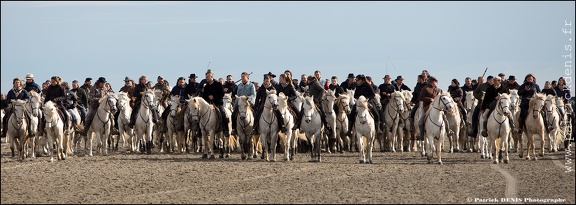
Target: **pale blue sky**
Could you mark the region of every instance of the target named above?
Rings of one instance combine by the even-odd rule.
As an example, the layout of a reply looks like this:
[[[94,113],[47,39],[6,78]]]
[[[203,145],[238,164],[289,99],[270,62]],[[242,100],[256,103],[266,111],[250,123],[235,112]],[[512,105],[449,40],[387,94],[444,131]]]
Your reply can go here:
[[[487,75],[496,75],[501,72],[507,75],[515,75],[521,82],[527,73],[534,73],[542,88],[545,80],[556,80],[563,75],[566,79],[563,55],[573,53],[564,50],[566,44],[574,46],[574,34],[563,34],[562,28],[574,28],[574,2],[5,2],[1,2],[1,78],[2,94],[9,91],[13,77],[25,77],[26,73],[33,73],[40,84],[55,74],[70,82],[75,79],[82,82],[87,77],[97,78],[102,75],[111,83],[115,91],[119,90],[126,75],[136,80],[140,75],[146,75],[155,82],[158,75],[164,76],[173,86],[178,77],[195,73],[203,77],[209,61],[217,78],[232,74],[236,81],[242,71],[253,72],[251,80],[261,82],[262,75],[270,71],[277,74],[289,68],[297,78],[302,74],[312,75],[314,70],[321,70],[324,79],[337,75],[342,82],[348,73],[371,75],[376,84],[381,84],[386,73],[392,76],[402,75],[410,88],[414,87],[416,77],[424,68],[438,78],[442,89],[446,89],[452,79],[457,78],[462,84],[466,76],[477,78],[488,67]],[[572,22],[572,27],[565,26],[565,21]]]

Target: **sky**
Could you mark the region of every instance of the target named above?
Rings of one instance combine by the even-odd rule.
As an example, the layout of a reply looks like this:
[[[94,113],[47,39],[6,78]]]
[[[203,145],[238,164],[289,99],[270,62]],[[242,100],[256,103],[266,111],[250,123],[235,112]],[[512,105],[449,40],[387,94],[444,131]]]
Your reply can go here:
[[[382,84],[384,75],[389,74],[394,79],[399,75],[403,76],[405,84],[412,89],[415,85],[417,76],[424,69],[439,80],[439,88],[446,89],[454,77],[463,84],[466,77],[478,78],[488,68],[485,76],[501,73],[515,76],[520,83],[528,73],[534,74],[542,88],[546,80],[552,81],[562,77],[566,78],[574,95],[574,72],[573,61],[575,14],[575,2],[320,2],[147,2],[124,2],[118,1],[96,2],[11,2],[1,1],[1,92],[6,93],[12,88],[12,79],[16,77],[24,78],[27,73],[33,73],[38,84],[56,75],[69,82],[76,80],[83,82],[86,77],[105,77],[115,91],[120,89],[126,76],[136,80],[142,75],[155,82],[158,75],[163,76],[174,87],[178,77],[187,77],[194,72],[202,80],[209,65],[217,78],[231,74],[236,81],[243,71],[252,72],[251,80],[261,83],[263,74],[270,72],[278,75],[288,68],[297,79],[301,74],[312,75],[315,70],[320,70],[323,78],[338,77],[341,83],[349,73],[371,75],[377,85]]]

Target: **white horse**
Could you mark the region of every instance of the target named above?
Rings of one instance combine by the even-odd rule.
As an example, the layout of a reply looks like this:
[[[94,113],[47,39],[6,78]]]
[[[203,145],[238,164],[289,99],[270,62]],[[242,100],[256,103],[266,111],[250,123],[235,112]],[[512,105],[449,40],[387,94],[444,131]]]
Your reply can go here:
[[[503,160],[504,164],[509,162],[509,147],[508,145],[511,129],[509,121],[509,117],[511,117],[510,104],[510,98],[508,94],[504,93],[505,94],[499,94],[498,100],[496,105],[490,116],[488,116],[486,130],[487,130],[489,142],[493,148],[489,153],[490,157],[492,152],[494,155],[494,164],[498,164],[500,156],[499,151],[503,151],[504,153]]]
[[[358,149],[360,153],[359,163],[373,163],[372,154],[372,148],[374,143],[376,132],[374,119],[369,111],[368,102],[364,96],[360,96],[357,100],[356,107],[357,105],[357,111],[356,120],[354,126],[354,132],[357,142]]]
[[[270,90],[272,91],[267,91],[266,98],[264,102],[264,108],[260,116],[259,125],[259,129],[260,137],[263,147],[263,152],[261,157],[267,161],[275,162],[276,149],[278,137],[278,133],[279,129],[277,119],[275,115],[274,110],[278,105],[278,97],[275,90]],[[271,160],[268,154],[269,148],[272,155]]]
[[[171,96],[169,104],[170,104],[170,112],[166,119],[167,133],[164,141],[161,145],[160,153],[164,153],[164,147],[166,146],[169,153],[179,150],[180,154],[185,152],[186,139],[183,130],[183,118],[182,116],[183,112],[180,101],[180,96],[175,96]]]
[[[150,145],[151,149],[156,145],[161,146],[160,140],[161,141],[167,133],[167,129],[160,129],[165,125],[166,121],[167,120],[160,119],[155,123],[153,123],[152,142]],[[156,109],[156,110],[159,114],[163,113],[165,109],[168,105],[170,98],[166,96],[165,96],[163,91],[159,89],[155,89],[151,91],[154,93],[154,102],[153,104]]]
[[[190,106],[186,106],[183,108],[184,116],[184,132],[186,139],[187,144],[186,145],[187,153],[194,152],[201,152],[201,134],[199,134],[199,128],[200,130],[197,120],[195,123],[192,119],[191,110],[190,111]],[[192,99],[192,96],[188,95],[188,99]]]
[[[540,156],[543,157],[544,155],[545,136],[544,138],[545,131],[543,118],[541,110],[544,106],[546,98],[544,94],[536,93],[529,102],[528,113],[525,120],[525,125],[526,129],[523,131],[527,138],[527,160],[530,160],[530,151],[534,156],[534,160],[538,160],[535,153],[535,139],[534,135],[537,135],[541,137],[541,145]],[[520,157],[522,158],[524,150],[520,149]]]
[[[26,111],[28,114],[31,120],[29,126],[35,131],[37,132],[33,133],[29,133],[30,135],[30,139],[31,155],[29,155],[33,158],[36,158],[36,152],[35,152],[38,133],[38,126],[40,122],[40,119],[42,115],[40,107],[43,99],[42,99],[41,95],[33,90],[29,92],[30,99],[26,105]]]
[[[210,154],[210,159],[215,159],[214,154],[214,141],[217,139],[221,139],[222,135],[220,114],[214,105],[210,104],[200,97],[191,97],[188,101],[192,123],[199,123],[199,127],[201,131],[202,137],[202,143],[204,146],[204,153],[202,158],[208,158],[208,154]]]
[[[58,113],[58,109],[52,101],[49,101],[44,104],[43,111],[45,119],[45,128],[49,144],[49,145],[56,144],[57,152],[57,156],[58,160],[65,160],[66,156],[66,152],[64,150],[63,144],[65,140],[64,137],[64,132],[63,128],[65,123]],[[54,158],[53,157],[53,147],[49,146],[51,150],[49,152],[51,157],[50,161],[53,162]]]
[[[452,101],[449,93],[443,91],[438,94],[430,105],[430,107],[427,112],[425,122],[425,136],[426,151],[428,163],[432,163],[433,153],[434,151],[437,156],[438,160],[438,164],[442,164],[441,154],[443,143],[447,134],[445,128],[446,124],[444,123],[443,116],[447,110],[453,109]]]
[[[86,141],[89,145],[85,146],[88,150],[88,156],[93,156],[92,143],[94,135],[95,133],[97,136],[97,150],[103,149],[99,152],[106,156],[108,150],[106,141],[109,139],[111,127],[113,122],[111,117],[117,110],[116,104],[117,102],[117,95],[113,93],[109,93],[105,96],[99,100],[99,106],[94,115],[95,120],[92,121],[90,128],[87,133],[87,137]]]
[[[337,141],[339,145],[340,150],[352,151],[352,141],[346,134],[348,131],[348,122],[349,124],[348,116],[351,112],[351,107],[350,103],[352,98],[346,93],[344,93],[339,95],[337,100],[338,112],[336,115],[336,131]]]
[[[237,109],[238,109],[237,113],[238,113],[236,122],[237,124],[237,131],[240,143],[241,153],[241,157],[244,161],[244,159],[252,159],[256,157],[255,151],[255,147],[257,140],[255,140],[251,134],[254,124],[254,114],[251,105],[246,96],[236,96],[236,100],[238,104]]]
[[[236,136],[232,135],[228,137],[225,136],[227,135],[223,135],[223,139],[220,139],[218,142],[221,149],[221,156],[224,155],[224,157],[228,158],[229,157],[231,153],[237,146],[238,141],[236,140]],[[223,106],[225,114],[228,119],[232,119],[233,108],[233,104],[232,93],[225,93],[223,97]],[[228,125],[227,123],[228,130],[232,130],[232,120],[228,120]]]
[[[305,133],[310,148],[309,149],[311,153],[311,158],[308,162],[321,162],[321,154],[320,156],[321,150],[320,145],[321,139],[323,132],[324,127],[321,121],[321,115],[316,106],[311,96],[306,96],[304,100],[302,112],[303,112],[303,118],[300,125],[300,130]]]
[[[410,102],[410,98],[411,100],[413,96],[411,91],[406,90],[402,90],[402,92],[404,96],[404,106],[405,112],[401,113],[398,127],[398,131],[399,139],[403,139],[403,145],[400,149],[402,150],[400,151],[406,151],[411,152],[412,150],[412,146],[416,144],[414,138],[412,138],[412,135],[410,131],[410,128],[412,125],[410,121],[410,114],[413,108],[412,104]]]
[[[293,106],[296,110],[298,113],[302,111],[302,107],[304,103],[304,94],[297,91],[296,92],[296,98],[291,102]],[[307,140],[306,135],[300,131],[302,129],[298,129],[293,131],[293,138],[297,140],[297,146],[298,148],[299,141],[303,142],[307,144],[309,143]]]
[[[560,125],[560,114],[558,109],[556,105],[556,97],[552,95],[548,95],[546,98],[544,107],[545,111],[545,119],[548,125],[548,129],[545,133],[549,141],[549,152],[557,152],[561,142],[563,142],[564,137],[559,135]]]
[[[511,112],[509,117],[511,118],[516,125],[518,125],[520,113],[520,97],[518,94],[518,90],[514,89],[511,89],[510,92],[509,96],[510,100],[510,110]],[[518,151],[518,147],[522,148],[522,144],[517,142],[521,141],[522,135],[522,133],[518,133],[516,130],[512,130],[511,133],[511,138],[509,141],[509,149],[514,149],[514,153]]]
[[[18,153],[18,160],[24,160],[26,156],[25,157],[26,149],[26,141],[28,137],[28,127],[29,125],[26,119],[26,113],[25,107],[27,102],[23,100],[11,100],[12,111],[12,115],[9,117],[7,126],[7,135],[9,139],[12,157],[15,157],[15,153],[14,150],[17,149]]]
[[[335,153],[337,150],[336,143],[336,115],[334,111],[334,106],[336,99],[335,92],[329,89],[324,92],[324,94],[322,98],[323,99],[321,104],[325,113],[326,117],[327,124],[331,127],[331,134],[325,133],[323,138],[326,145],[326,151],[331,154],[331,148]]]
[[[459,138],[465,138],[463,137],[467,135],[465,133],[461,133],[462,122],[460,110],[458,107],[458,104],[454,101],[452,97],[449,98],[449,99],[453,107],[445,112],[448,123],[449,129],[453,131],[453,135],[449,138],[450,145],[449,150],[450,153],[457,152],[459,152],[460,146],[464,147],[459,142],[464,140]]]
[[[396,152],[396,147],[399,146],[401,151],[403,151],[403,136],[398,134],[399,130],[400,115],[405,112],[404,101],[404,94],[400,91],[394,91],[390,96],[390,100],[386,107],[384,111],[384,117],[387,128],[385,131],[389,139],[389,147],[392,152]],[[383,152],[385,145],[384,140],[380,140],[380,147]]]
[[[293,133],[292,129],[294,126],[295,121],[293,116],[289,109],[288,101],[288,97],[283,94],[285,93],[280,93],[278,96],[278,108],[281,114],[284,121],[285,126],[287,130],[282,136],[284,136],[284,153],[285,155],[284,160],[286,161],[293,160],[294,158],[297,140],[293,137]]]
[[[117,107],[120,113],[118,117],[119,138],[118,141],[122,141],[121,151],[125,149],[126,143],[128,141],[129,148],[131,152],[135,152],[137,149],[137,143],[136,145],[137,140],[135,139],[134,130],[128,126],[130,120],[132,109],[130,106],[130,99],[127,94],[128,93],[123,92],[119,92],[118,95]]]
[[[467,122],[465,127],[466,133],[471,132],[472,130],[472,119],[473,113],[476,108],[478,104],[478,99],[474,98],[473,91],[466,91],[464,106],[466,110],[467,116],[466,115]],[[467,149],[469,153],[470,152],[474,152],[477,148],[476,139],[478,138],[474,136],[468,136],[468,134],[465,134],[467,135],[463,136],[464,140],[462,143],[463,147],[463,149]]]
[[[140,107],[137,115],[136,116],[135,124],[134,128],[136,140],[133,142],[140,142],[140,146],[137,146],[141,149],[143,148],[145,149],[139,151],[143,152],[146,150],[147,154],[151,154],[151,148],[153,129],[154,125],[152,118],[153,107],[156,106],[154,101],[155,95],[153,90],[147,90],[142,97]],[[147,145],[144,147],[143,144],[145,143]]]

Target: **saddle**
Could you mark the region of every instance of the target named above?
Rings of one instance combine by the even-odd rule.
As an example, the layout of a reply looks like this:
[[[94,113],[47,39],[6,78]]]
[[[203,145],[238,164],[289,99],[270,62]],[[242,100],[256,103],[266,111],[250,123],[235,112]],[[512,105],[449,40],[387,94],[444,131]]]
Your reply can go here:
[[[69,126],[68,126],[71,121],[69,120],[71,120],[69,116],[68,115],[68,119],[67,117],[68,121],[64,121],[64,119],[67,119],[64,116],[65,113],[61,112],[63,111],[59,109],[56,109],[60,118],[61,119],[62,119],[64,126],[64,131],[66,131],[67,130]],[[68,114],[67,112],[66,114]]]

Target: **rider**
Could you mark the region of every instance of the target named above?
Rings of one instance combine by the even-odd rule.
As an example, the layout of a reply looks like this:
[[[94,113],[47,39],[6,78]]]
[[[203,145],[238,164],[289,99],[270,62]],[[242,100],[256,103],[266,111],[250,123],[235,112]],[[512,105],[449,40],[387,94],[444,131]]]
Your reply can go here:
[[[237,84],[236,95],[239,96],[246,96],[252,108],[254,106],[256,95],[256,90],[254,86],[254,84],[249,81],[249,74],[246,72],[242,72],[241,77],[241,82],[238,86]],[[236,124],[237,120],[236,117],[238,113],[238,106],[237,97],[234,103],[232,117],[232,135],[237,135],[237,131],[236,130],[237,126]]]
[[[34,78],[33,74],[29,73],[26,76],[26,84],[24,85],[24,89],[28,92],[32,91],[33,90],[38,93],[41,94],[41,88],[38,84],[34,82]]]
[[[487,137],[487,120],[490,115],[490,114],[494,109],[496,106],[497,102],[499,98],[499,94],[505,93],[510,94],[509,89],[505,88],[502,84],[501,82],[501,78],[494,78],[494,80],[493,85],[492,85],[488,88],[487,89],[485,94],[484,99],[481,105],[481,109],[483,113],[483,126],[484,128],[481,133],[482,136]],[[514,130],[513,118],[511,117],[510,116],[509,120],[512,130]]]
[[[76,95],[78,99],[78,104],[77,102],[78,108],[79,112],[80,110],[81,123],[84,125],[87,112],[86,109],[88,105],[88,98],[87,93],[83,90],[85,89],[79,89],[78,82],[77,80],[73,80],[72,85],[73,88],[69,90]]]
[[[478,106],[474,109],[472,117],[472,130],[469,134],[469,136],[476,137],[478,132],[478,126],[479,116],[482,105],[482,99],[484,98],[485,92],[489,87],[493,85],[494,77],[490,75],[490,76],[487,77],[487,81],[485,83],[479,84],[473,93],[475,99],[478,99]],[[478,77],[478,83],[484,82],[483,81],[483,77],[482,76]]]
[[[395,79],[395,83],[393,84],[394,88],[395,91],[399,91],[406,90],[411,91],[411,89],[403,83],[404,78],[400,75]]]
[[[466,110],[463,104],[462,97],[463,99],[463,90],[458,86],[460,85],[458,80],[456,79],[452,79],[451,84],[451,86],[449,86],[448,91],[453,99],[455,103],[457,103],[460,112],[460,116],[464,122],[465,123],[467,122],[466,115],[467,115]]]
[[[147,85],[147,77],[143,75],[139,78],[139,83],[134,89],[133,95],[131,96],[135,97],[134,101],[135,101],[133,109],[131,114],[130,123],[127,125],[131,128],[135,128],[134,127],[136,121],[137,115],[139,111],[141,103],[141,100],[145,92],[149,89]],[[156,106],[152,106],[152,119],[153,123],[157,123],[159,118],[158,113],[155,107]]]
[[[346,92],[338,83],[338,79],[337,76],[332,76],[331,79],[331,84],[327,87],[331,90],[334,91],[335,97],[339,97],[339,95]],[[336,105],[335,108],[337,107]]]
[[[413,106],[414,105],[412,109],[410,114],[411,128],[411,132],[413,132],[415,123],[414,122],[414,118],[416,111],[419,106],[418,101],[421,90],[428,84],[426,81],[426,76],[422,75],[418,75],[417,79],[417,83],[414,88],[413,95],[413,96],[410,102]]]
[[[381,104],[383,109],[385,109],[390,100],[391,92],[392,94],[395,90],[395,86],[391,84],[391,80],[390,75],[385,75],[383,79],[384,79],[384,83],[379,85],[378,89],[380,93],[381,97]]]
[[[279,78],[279,84],[276,86],[277,94],[284,93],[284,94],[288,99],[288,107],[292,110],[298,115],[299,114],[293,106],[292,101],[297,98],[296,92],[292,83],[292,80],[285,74],[281,74]]]
[[[439,94],[439,89],[437,88],[438,80],[432,76],[428,76],[428,83],[420,92],[418,100],[421,105],[423,109],[420,109],[420,117],[418,123],[420,130],[420,134],[418,140],[424,140],[424,131],[426,114],[435,97]],[[443,115],[443,120],[446,126],[445,127],[447,133],[450,137],[454,132],[451,130],[445,115]]]
[[[258,110],[255,114],[255,119],[253,128],[252,133],[253,135],[257,135],[259,132],[259,120],[265,106],[265,102],[267,94],[266,91],[275,90],[275,88],[272,84],[271,80],[272,76],[268,75],[271,73],[264,75],[264,80],[262,85],[258,90],[256,96],[255,105],[258,106]],[[277,119],[280,130],[283,133],[287,131],[281,114],[277,107],[273,107],[274,112]]]
[[[99,100],[107,95],[107,91],[104,86],[105,86],[106,80],[104,77],[99,77],[95,85],[91,87],[88,96],[90,102],[90,106],[89,111],[86,117],[86,121],[84,129],[80,133],[81,135],[86,136],[88,131],[97,112],[97,110],[99,106]]]
[[[170,96],[179,96],[179,100],[181,104],[182,104],[186,103],[186,99],[190,99],[186,93],[186,82],[184,77],[179,77],[176,84],[172,89],[170,93]],[[163,112],[160,118],[164,121],[166,121],[168,115],[171,111],[171,104],[169,104]],[[162,126],[164,130],[167,130],[167,124],[163,122],[163,126]]]
[[[376,102],[374,102],[375,98],[375,92],[372,87],[365,83],[366,77],[362,74],[356,75],[356,90],[355,88],[354,98],[357,99],[361,96],[364,96],[368,101],[371,106],[369,106],[371,112],[374,117],[375,128],[379,135],[383,132],[379,129],[380,124],[380,116],[376,108]],[[355,123],[357,113],[356,106],[353,106],[350,115],[347,135],[352,137],[352,129]],[[382,121],[382,128],[386,127],[385,126]]]
[[[206,82],[203,87],[202,98],[209,103],[213,104],[219,108],[222,125],[222,129],[226,137],[229,137],[230,134],[228,128],[228,124],[229,120],[226,115],[223,105],[224,90],[222,84],[214,79],[214,72],[209,68],[205,75],[207,77],[205,78]]]
[[[25,100],[27,103],[30,99],[30,97],[28,92],[22,88],[22,80],[19,78],[14,78],[13,81],[13,87],[8,93],[5,100],[6,104],[5,115],[2,121],[3,130],[2,128],[1,138],[6,138],[8,121],[9,120],[12,113],[13,113],[10,104],[12,99],[13,100]],[[30,131],[28,131],[31,136],[35,136],[34,129],[31,128],[31,126],[28,126],[29,130]],[[27,113],[26,116],[27,120],[28,118],[28,122],[30,122],[30,117]]]
[[[533,74],[527,74],[525,78],[524,83],[520,86],[521,90],[518,90],[518,94],[521,98],[520,107],[521,110],[519,118],[519,122],[518,133],[522,133],[522,130],[525,124],[525,118],[528,114],[529,102],[532,97],[537,93],[540,93],[541,91],[538,85],[534,82],[535,80]]]
[[[62,79],[58,76],[53,76],[50,81],[52,83],[48,87],[45,93],[46,95],[44,102],[45,103],[49,101],[53,101],[56,107],[62,112],[64,120],[64,130],[68,130],[68,121],[69,119],[67,113],[66,115],[67,110],[64,106],[63,102],[66,98],[66,94],[64,89],[60,84]],[[41,125],[45,124],[44,123],[44,117],[42,117],[42,123],[39,124]],[[41,133],[42,131],[44,129],[41,129]]]
[[[350,90],[354,90],[356,87],[356,82],[355,84],[354,79],[355,77],[353,73],[349,73],[346,80],[340,84],[340,88],[341,86],[344,90],[345,91]]]
[[[323,106],[321,106],[322,97],[325,91],[323,87],[315,76],[310,76],[306,79],[309,83],[309,89],[310,97],[311,95],[316,106],[320,111],[322,124],[323,124],[327,133],[331,133],[331,128],[329,124],[327,122],[325,113],[323,109]],[[296,121],[296,123],[292,130],[295,130],[300,128],[301,121],[303,117],[304,113],[302,109]]]
[[[78,107],[78,100],[75,94],[70,90],[68,82],[62,82],[62,86],[65,90],[65,99],[63,102],[63,104],[66,109],[70,114],[72,118],[72,125],[76,132],[77,131],[84,129],[83,128],[78,126],[82,126],[81,125],[76,123],[79,116],[76,116],[74,112],[73,111],[74,108]]]

